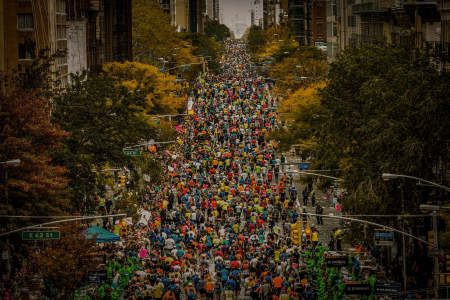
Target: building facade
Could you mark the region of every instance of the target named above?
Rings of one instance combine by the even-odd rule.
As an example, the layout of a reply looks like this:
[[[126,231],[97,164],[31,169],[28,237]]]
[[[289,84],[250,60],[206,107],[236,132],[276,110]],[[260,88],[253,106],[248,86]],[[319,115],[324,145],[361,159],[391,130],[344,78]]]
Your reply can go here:
[[[416,0],[328,0],[327,4],[327,31],[328,55],[332,58],[340,51],[351,45],[366,43],[376,43],[384,41],[390,43],[402,44],[415,48],[429,49],[443,53],[448,53],[449,17],[450,1]]]
[[[47,55],[60,54],[55,59],[53,67],[57,72],[62,85],[67,85],[69,73],[79,73],[85,70],[97,71],[105,62],[131,60],[131,0],[1,0],[0,5],[1,24],[0,31],[0,71],[11,71],[16,70],[21,73],[36,57],[41,50],[48,49]]]
[[[251,3],[250,12],[251,10],[251,25],[261,26],[262,28],[263,24],[263,0],[252,0]]]

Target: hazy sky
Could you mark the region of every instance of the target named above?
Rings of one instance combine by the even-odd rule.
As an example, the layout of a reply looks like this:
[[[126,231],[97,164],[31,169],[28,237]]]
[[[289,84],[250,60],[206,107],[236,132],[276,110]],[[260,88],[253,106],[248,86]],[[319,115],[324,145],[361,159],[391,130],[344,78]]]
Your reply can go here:
[[[250,25],[251,20],[250,9],[250,0],[221,0],[222,14],[223,18],[222,22],[230,28],[234,33],[236,38],[240,38],[245,31]]]

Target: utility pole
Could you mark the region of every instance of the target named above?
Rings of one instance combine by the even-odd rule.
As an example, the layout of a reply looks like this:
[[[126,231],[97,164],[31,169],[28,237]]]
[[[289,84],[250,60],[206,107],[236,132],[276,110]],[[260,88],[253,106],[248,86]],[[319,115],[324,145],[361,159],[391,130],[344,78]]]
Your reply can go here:
[[[433,259],[434,265],[434,296],[439,299],[439,283],[440,285],[439,278],[439,264],[438,257],[437,253],[434,253]],[[433,250],[435,251],[439,251],[438,236],[438,222],[437,217],[438,219],[438,214],[436,210],[433,210],[432,213],[433,231],[434,239],[434,243]]]
[[[402,234],[402,262],[403,286],[403,290],[404,296],[406,296],[407,286],[407,278],[406,257],[406,236]],[[405,213],[404,193],[402,187],[402,185],[400,185],[401,201],[402,215],[406,214]],[[405,222],[404,218],[401,219],[402,223],[402,231],[405,231]]]

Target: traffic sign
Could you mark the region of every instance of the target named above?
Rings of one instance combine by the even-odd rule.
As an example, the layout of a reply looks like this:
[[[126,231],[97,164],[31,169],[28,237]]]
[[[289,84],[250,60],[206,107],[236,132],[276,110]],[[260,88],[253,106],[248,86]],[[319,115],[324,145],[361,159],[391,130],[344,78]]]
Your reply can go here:
[[[345,254],[345,256],[339,255],[326,255],[325,258],[326,265],[329,267],[343,267],[348,265],[348,258]]]
[[[23,231],[22,234],[22,240],[45,240],[60,239],[60,231]]]
[[[375,244],[379,246],[392,246],[394,239],[394,233],[392,232],[383,232],[379,231],[374,233]]]
[[[346,282],[345,293],[348,294],[368,295],[370,294],[371,289],[369,283],[353,282],[349,281],[351,282]]]
[[[378,283],[378,281],[375,285],[375,294],[378,295],[398,295],[400,294],[401,286],[399,283]]]
[[[133,156],[140,156],[142,154],[140,150],[125,150],[123,151],[124,155]]]
[[[300,163],[299,168],[302,169],[309,169],[311,167],[311,163]]]
[[[103,281],[107,279],[107,271],[105,270],[102,270],[98,271],[88,271],[88,282],[91,283],[101,283],[101,281]]]

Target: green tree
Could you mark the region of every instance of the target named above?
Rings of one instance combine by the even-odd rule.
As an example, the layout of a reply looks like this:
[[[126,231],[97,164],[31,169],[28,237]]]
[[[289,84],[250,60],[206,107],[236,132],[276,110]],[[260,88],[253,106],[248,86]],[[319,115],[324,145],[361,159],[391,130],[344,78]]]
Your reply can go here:
[[[224,24],[220,24],[217,20],[210,20],[206,22],[204,32],[206,36],[217,39],[215,40],[218,41],[223,41],[230,37],[231,37],[230,29],[225,25]]]
[[[318,115],[322,125],[313,133],[319,138],[316,156],[318,167],[340,168],[344,170],[343,175],[348,195],[344,204],[348,211],[367,212],[400,212],[401,206],[398,202],[401,196],[405,201],[405,206],[408,211],[417,210],[419,203],[425,199],[431,200],[431,195],[410,182],[404,182],[404,195],[399,195],[400,191],[395,183],[385,183],[380,176],[383,172],[406,174],[431,180],[440,181],[439,174],[433,168],[448,159],[446,143],[449,139],[449,107],[448,96],[450,87],[448,74],[438,72],[429,57],[422,52],[389,45],[365,45],[346,49],[331,65],[328,82],[321,94],[322,113]]]
[[[218,42],[214,39],[209,37],[204,34],[198,33],[183,33],[184,39],[192,44],[193,48],[192,55],[204,57],[204,59],[208,60],[208,64],[209,68],[213,71],[217,70],[219,66],[217,62],[219,55],[223,50],[223,46]]]
[[[72,134],[66,141],[65,146],[57,155],[57,160],[70,170],[70,193],[77,200],[78,208],[84,206],[82,200],[89,196],[95,187],[95,175],[91,170],[100,168],[107,163],[118,166],[125,165],[129,159],[122,152],[123,147],[130,144],[136,144],[139,140],[151,137],[155,132],[155,128],[150,125],[149,121],[145,116],[145,111],[149,108],[145,90],[131,87],[121,84],[108,73],[103,72],[97,75],[92,75],[85,79],[81,77],[74,78],[73,83],[66,91],[54,97],[54,106],[52,116],[55,123]]]
[[[263,29],[261,27],[254,25],[252,25],[249,29],[247,34],[245,38],[247,43],[248,51],[249,49],[250,53],[255,54],[261,50],[264,45],[266,45],[266,41]]]

